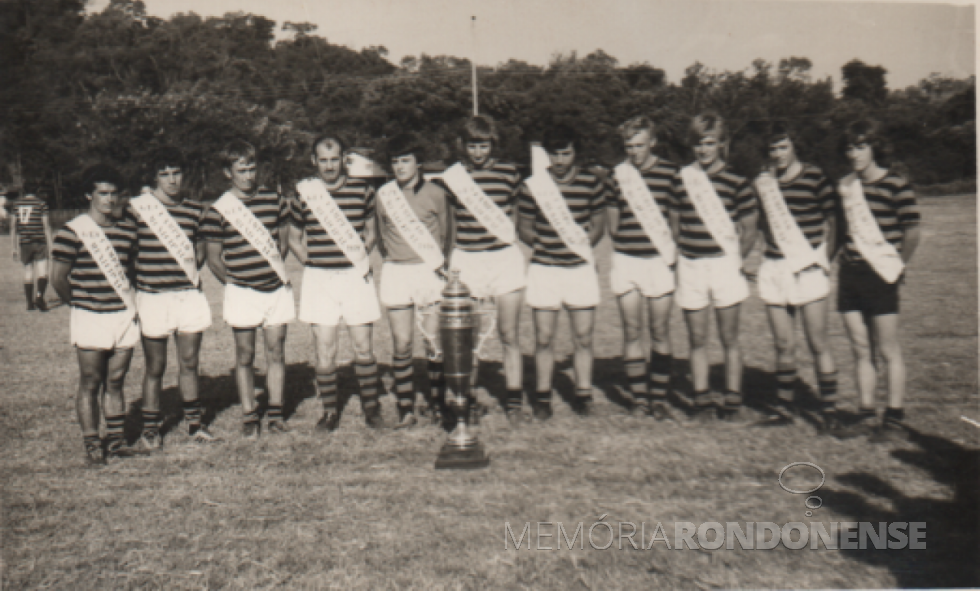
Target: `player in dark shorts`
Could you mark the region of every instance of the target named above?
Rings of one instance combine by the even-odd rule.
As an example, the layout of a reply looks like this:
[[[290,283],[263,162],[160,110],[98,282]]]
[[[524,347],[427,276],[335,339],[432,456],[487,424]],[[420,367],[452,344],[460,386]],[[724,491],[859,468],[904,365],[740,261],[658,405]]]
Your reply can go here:
[[[920,236],[920,212],[910,182],[892,169],[882,167],[878,162],[887,157],[887,148],[876,122],[861,120],[848,126],[842,138],[842,150],[854,170],[838,186],[845,212],[844,219],[846,234],[840,259],[838,302],[854,355],[860,407],[855,421],[839,430],[838,435],[845,438],[872,433],[872,440],[883,441],[906,436],[904,406],[906,370],[899,339],[899,291],[905,275],[905,267],[917,248]],[[888,398],[883,419],[878,423],[875,400],[876,382],[876,357],[880,352],[886,367]],[[873,248],[867,246],[879,237],[885,239]],[[871,212],[869,216],[860,216],[862,208]],[[859,186],[864,199],[856,195]]]
[[[25,186],[23,195],[12,202],[11,234],[13,258],[20,261],[24,268],[24,291],[28,312],[37,309],[43,312],[48,310],[44,297],[48,282],[49,254],[52,248],[52,233],[49,220],[48,191],[31,183]]]
[[[135,306],[127,303],[125,297],[132,299],[132,288],[124,273],[135,255],[137,235],[135,226],[128,220],[116,218],[111,214],[119,198],[119,188],[123,186],[119,173],[109,166],[96,165],[84,174],[83,190],[90,203],[88,212],[67,223],[54,237],[52,285],[62,300],[70,305],[70,340],[76,348],[80,375],[76,403],[77,416],[82,430],[86,461],[91,465],[105,464],[106,460],[131,455],[132,451],[124,446],[125,403],[123,385],[140,332]],[[115,285],[109,281],[103,269],[92,255],[87,241],[93,234],[102,239],[94,243],[97,253],[100,246],[115,253],[115,257],[102,257],[111,261],[108,267],[118,279]],[[102,441],[99,434],[99,412],[104,414],[106,425],[106,440]],[[100,409],[99,393],[105,385],[104,407]]]

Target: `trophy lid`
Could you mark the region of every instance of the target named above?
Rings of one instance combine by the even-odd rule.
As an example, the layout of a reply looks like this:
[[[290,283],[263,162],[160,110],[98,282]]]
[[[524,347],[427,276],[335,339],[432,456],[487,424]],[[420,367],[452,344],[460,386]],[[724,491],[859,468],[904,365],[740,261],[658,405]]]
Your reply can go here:
[[[454,298],[471,298],[471,293],[467,286],[460,280],[460,273],[458,269],[453,269],[451,272],[450,278],[442,293],[443,297],[447,299]]]

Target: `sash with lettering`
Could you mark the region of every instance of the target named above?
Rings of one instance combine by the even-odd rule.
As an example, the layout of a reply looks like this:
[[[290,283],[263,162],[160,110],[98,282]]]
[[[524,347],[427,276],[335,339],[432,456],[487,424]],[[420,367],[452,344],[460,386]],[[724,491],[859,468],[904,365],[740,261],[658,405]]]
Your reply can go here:
[[[144,194],[131,200],[130,204],[140,217],[165,247],[168,252],[180,266],[191,283],[195,286],[199,285],[200,278],[197,265],[195,248],[184,232],[167,210],[163,203],[151,194]]]
[[[621,191],[641,226],[668,265],[673,265],[676,261],[676,255],[677,251],[670,228],[654,197],[651,193],[639,170],[627,161],[616,166],[614,173]]]
[[[825,247],[816,250],[812,247],[793,217],[779,188],[777,180],[768,172],[762,172],[755,182],[755,187],[764,207],[768,224],[774,239],[788,263],[792,273],[797,273],[816,264],[829,271],[829,261],[827,260]]]
[[[89,214],[82,214],[65,224],[79,237],[108,282],[126,306],[128,311],[134,316],[136,315],[135,299],[130,282],[114,248],[102,229]]]
[[[900,277],[904,269],[904,264],[898,251],[884,237],[865,198],[860,180],[852,173],[841,180],[839,186],[848,226],[848,233],[853,239],[856,248],[861,255],[887,283],[893,283]]]
[[[696,165],[689,165],[681,169],[682,180],[686,191],[692,201],[699,216],[714,239],[728,256],[741,259],[738,234],[734,224],[728,212],[713,186],[707,174]]]
[[[546,150],[540,144],[532,144],[530,149],[531,157],[531,165],[532,175],[540,173],[546,173],[548,168],[551,166],[550,159]]]
[[[504,243],[513,245],[516,240],[516,234],[514,226],[511,220],[482,189],[467,172],[463,164],[457,163],[442,174],[442,178],[453,192],[473,215],[487,230]]]
[[[270,265],[284,284],[289,284],[289,280],[279,248],[271,234],[261,221],[246,207],[236,195],[228,191],[214,203],[214,208],[218,210],[222,215]]]
[[[538,206],[567,247],[577,255],[590,263],[594,263],[594,256],[587,232],[575,222],[560,190],[548,172],[540,172],[531,176],[525,182]]]
[[[382,186],[377,195],[383,204],[385,210],[400,234],[412,248],[423,260],[426,265],[435,270],[443,266],[445,259],[441,249],[427,229],[415,213],[396,181],[393,180]]]
[[[300,196],[317,220],[362,276],[370,272],[370,262],[366,248],[358,233],[344,213],[333,199],[322,179],[316,178],[310,178],[299,182],[296,186]]]

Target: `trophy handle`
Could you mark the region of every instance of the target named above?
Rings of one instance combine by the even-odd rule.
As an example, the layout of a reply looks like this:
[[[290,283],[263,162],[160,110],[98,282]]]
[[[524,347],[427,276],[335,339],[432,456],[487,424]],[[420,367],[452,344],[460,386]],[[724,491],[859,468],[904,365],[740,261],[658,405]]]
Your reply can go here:
[[[490,316],[489,326],[486,330],[479,333],[477,345],[474,350],[474,363],[483,359],[481,353],[485,344],[496,328],[497,318],[497,311],[495,306],[487,310],[482,309],[474,312],[474,316]]]
[[[423,338],[430,346],[433,353],[429,358],[433,361],[437,361],[442,358],[442,351],[437,338],[432,334],[425,330],[423,323],[424,316],[438,313],[438,306],[430,306],[430,311],[424,312],[418,310],[415,315],[416,319],[416,325]]]

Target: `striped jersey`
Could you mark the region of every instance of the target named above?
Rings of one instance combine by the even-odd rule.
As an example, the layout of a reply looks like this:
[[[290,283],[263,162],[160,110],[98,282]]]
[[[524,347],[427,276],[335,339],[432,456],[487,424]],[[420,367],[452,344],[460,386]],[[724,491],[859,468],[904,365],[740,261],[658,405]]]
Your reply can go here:
[[[883,236],[890,243],[898,249],[903,239],[905,228],[920,224],[920,214],[914,192],[907,180],[890,169],[883,178],[873,183],[861,181],[865,198]],[[855,262],[863,260],[856,248],[848,231],[843,256],[844,262]]]
[[[585,264],[584,260],[568,248],[538,206],[526,185],[522,185],[519,201],[519,215],[532,220],[535,235],[531,263],[561,267],[573,267]],[[563,181],[559,181],[553,177],[575,222],[587,232],[590,228],[592,215],[603,212],[605,206],[608,190],[607,184],[596,174],[577,168]]]
[[[49,208],[46,202],[33,195],[27,195],[14,200],[12,207],[12,212],[16,219],[19,242],[20,244],[40,242],[45,242],[43,217],[49,215]]]
[[[138,213],[127,203],[125,214],[137,228],[138,242],[138,253],[135,264],[136,276],[136,288],[141,291],[156,293],[179,290],[196,289],[180,266],[154,232],[140,217]],[[163,205],[180,227],[192,244],[196,245],[200,238],[200,227],[207,210],[203,204],[186,199],[177,205]]]
[[[673,210],[679,214],[680,228],[678,244],[681,255],[690,258],[702,258],[723,256],[723,250],[711,234],[698,213],[684,186],[680,172],[674,177],[674,192],[672,204]],[[718,196],[731,217],[735,224],[744,216],[749,215],[757,209],[757,199],[748,179],[732,172],[726,166],[717,172],[708,176]]]
[[[620,213],[618,227],[610,229],[614,250],[620,253],[632,256],[647,258],[660,254],[642,226],[619,187],[614,174],[609,176],[611,185],[611,197]],[[669,208],[673,198],[673,181],[679,170],[678,165],[659,157],[651,168],[639,171],[647,187],[659,206],[665,220],[669,219]]]
[[[474,168],[469,162],[464,162],[467,171],[483,192],[511,219],[520,188],[521,178],[516,166],[512,164],[491,160],[480,168]],[[501,241],[484,226],[466,207],[460,200],[452,196],[456,220],[456,247],[468,251],[493,251],[501,249],[509,245]]]
[[[71,306],[98,313],[125,311],[126,305],[109,283],[82,241],[69,226],[65,224],[55,235],[53,241],[52,256],[54,260],[69,264],[71,268],[68,279],[71,290]],[[121,265],[128,269],[136,255],[137,231],[135,224],[129,219],[123,219],[109,227],[102,227],[103,231],[115,250]]]
[[[290,200],[291,222],[301,232],[305,229],[307,237],[308,267],[338,270],[354,268],[352,263],[319,222],[298,193]],[[375,191],[365,179],[346,177],[339,188],[329,189],[329,193],[363,241],[366,223],[375,215]]]
[[[208,211],[200,228],[201,236],[208,242],[221,242],[223,246],[222,259],[226,267],[228,283],[264,292],[272,292],[284,285],[273,268],[259,252],[212,206]],[[250,198],[240,200],[270,233],[274,241],[278,244],[280,236],[280,225],[289,221],[290,215],[288,201],[273,192],[260,192]]]
[[[828,181],[820,168],[804,163],[801,171],[796,177],[787,181],[779,180],[779,188],[791,214],[812,248],[817,249],[825,240],[825,221],[834,216],[837,205],[836,192],[834,188]],[[775,259],[785,258],[770,230],[764,206],[760,203],[761,217],[761,228],[766,239],[765,257]]]

